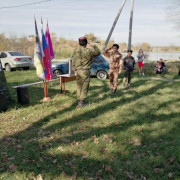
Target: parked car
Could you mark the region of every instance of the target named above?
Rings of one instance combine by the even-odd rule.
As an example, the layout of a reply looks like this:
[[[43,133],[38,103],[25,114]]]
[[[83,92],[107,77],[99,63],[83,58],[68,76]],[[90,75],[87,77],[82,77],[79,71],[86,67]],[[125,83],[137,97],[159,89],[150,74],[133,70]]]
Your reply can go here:
[[[0,58],[2,65],[3,69],[7,70],[5,71],[10,71],[17,68],[23,68],[24,70],[28,70],[31,65],[32,67],[32,59],[31,57],[24,54],[20,52],[12,51],[2,51],[4,52],[0,52]]]
[[[109,68],[109,64],[107,60],[101,55],[98,56],[93,58],[92,59],[93,63],[92,64],[92,69],[91,67],[90,72],[91,76],[95,76],[99,79],[104,79],[108,78]],[[71,60],[72,56],[68,61],[65,62],[55,63],[52,64],[52,67],[54,78],[57,78],[59,75],[64,74],[68,74],[69,72],[69,60]]]

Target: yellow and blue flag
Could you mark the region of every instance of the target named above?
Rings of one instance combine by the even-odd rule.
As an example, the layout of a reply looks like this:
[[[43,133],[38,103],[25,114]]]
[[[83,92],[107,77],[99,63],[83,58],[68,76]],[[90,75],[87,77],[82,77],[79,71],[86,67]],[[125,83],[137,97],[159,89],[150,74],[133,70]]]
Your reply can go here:
[[[36,41],[34,54],[34,65],[36,68],[36,73],[38,77],[44,80],[45,79],[44,70],[43,64],[42,59],[43,61],[43,55],[42,46],[41,46],[39,37],[37,27],[36,18],[35,20],[35,37]]]

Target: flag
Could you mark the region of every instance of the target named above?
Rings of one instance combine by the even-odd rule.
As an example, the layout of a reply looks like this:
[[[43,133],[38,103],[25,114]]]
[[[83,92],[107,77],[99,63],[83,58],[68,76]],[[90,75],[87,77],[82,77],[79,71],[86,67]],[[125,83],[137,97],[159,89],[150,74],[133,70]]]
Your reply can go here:
[[[35,43],[34,59],[34,65],[36,68],[36,73],[39,78],[44,79],[45,79],[44,70],[42,61],[43,55],[42,49],[39,38],[37,27],[36,18],[35,20],[35,37],[36,43],[35,41],[36,45]]]
[[[54,59],[54,53],[51,39],[49,30],[48,23],[47,24],[46,31],[45,35],[46,41],[49,47],[50,55],[50,60]]]
[[[49,48],[50,56],[49,65],[49,69],[50,79],[52,79],[53,75],[52,69],[52,65],[51,60],[54,59],[54,53],[52,44],[49,30],[48,23],[47,21],[47,24],[45,36],[47,44]]]
[[[42,44],[43,54],[44,52],[43,60],[44,72],[46,80],[50,80],[50,70],[49,66],[50,56],[49,48],[47,44],[45,36],[43,30],[43,25],[41,29],[42,37]],[[42,21],[41,22],[42,24]]]

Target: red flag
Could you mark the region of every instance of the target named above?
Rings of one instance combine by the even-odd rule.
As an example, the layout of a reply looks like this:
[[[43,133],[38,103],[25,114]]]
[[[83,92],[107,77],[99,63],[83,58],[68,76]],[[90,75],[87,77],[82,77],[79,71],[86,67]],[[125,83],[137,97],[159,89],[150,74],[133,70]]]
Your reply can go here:
[[[48,21],[47,24],[45,36],[47,44],[49,48],[50,56],[49,65],[49,69],[50,79],[52,79],[53,75],[52,69],[52,65],[51,61],[54,57],[54,53],[51,39],[48,25]]]

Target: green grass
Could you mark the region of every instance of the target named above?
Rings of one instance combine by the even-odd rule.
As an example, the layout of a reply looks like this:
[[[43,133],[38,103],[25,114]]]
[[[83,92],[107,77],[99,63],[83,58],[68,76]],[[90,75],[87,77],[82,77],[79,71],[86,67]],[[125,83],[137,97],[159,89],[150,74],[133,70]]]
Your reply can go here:
[[[32,87],[29,90],[31,104],[26,106],[18,105],[16,102],[9,107],[8,111],[0,114],[0,179],[6,180],[42,178],[46,180],[54,179],[67,180],[72,179],[85,180],[96,179],[113,180],[136,179],[165,180],[172,176],[172,179],[180,179],[180,82],[160,81],[150,79],[155,76],[140,77],[136,74],[133,74],[132,87],[128,89],[122,89],[122,74],[119,79],[120,84],[116,94],[109,94],[109,80],[102,81],[92,78],[87,100],[91,105],[82,109],[76,109],[76,82],[67,83],[66,88],[67,90],[65,95],[60,94],[60,88],[58,82],[52,84],[49,90],[52,100],[47,103],[42,103],[43,91],[42,86]],[[7,81],[10,87],[14,85],[37,81],[34,70],[6,73]],[[174,77],[173,75],[167,75],[168,79]],[[10,93],[15,94],[14,89]]]

